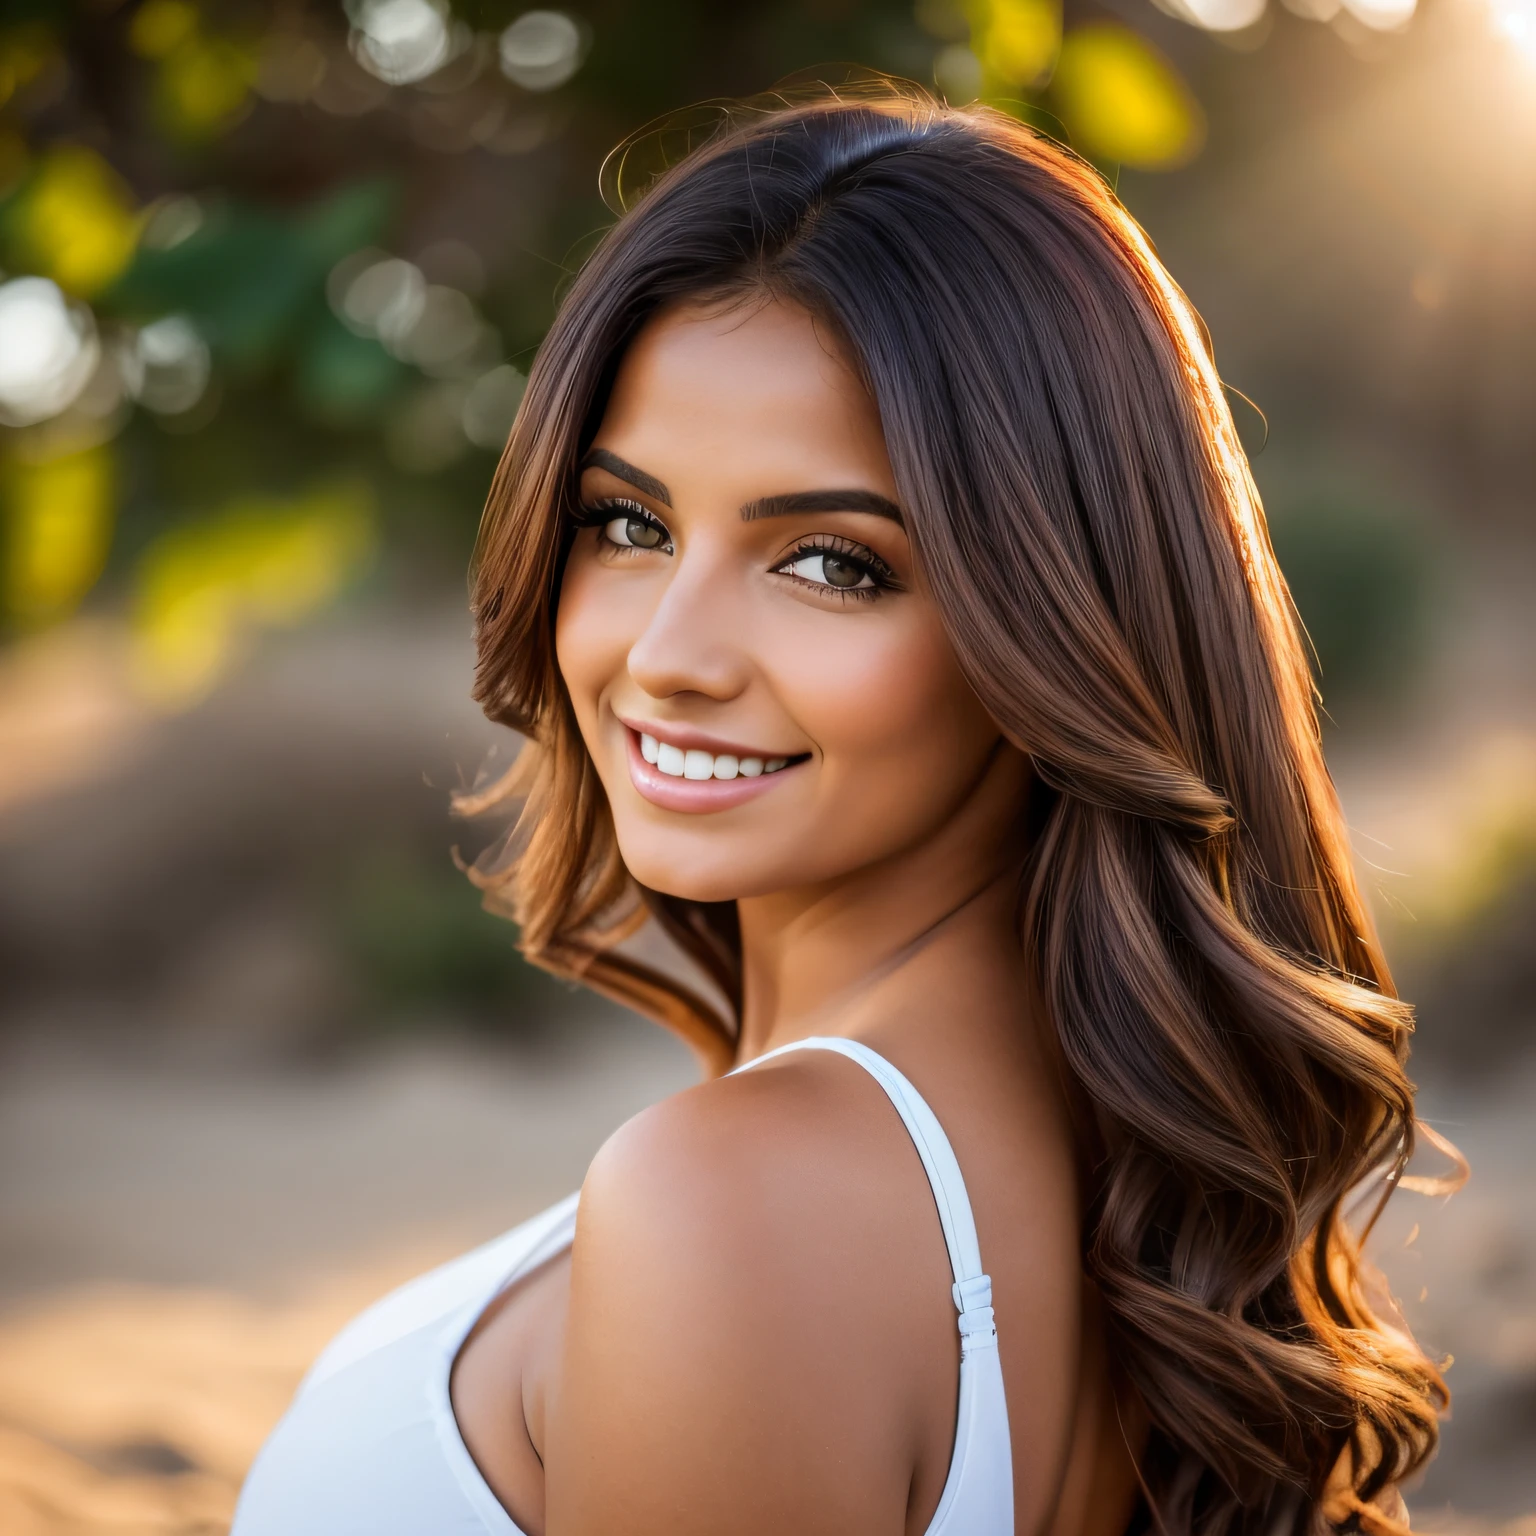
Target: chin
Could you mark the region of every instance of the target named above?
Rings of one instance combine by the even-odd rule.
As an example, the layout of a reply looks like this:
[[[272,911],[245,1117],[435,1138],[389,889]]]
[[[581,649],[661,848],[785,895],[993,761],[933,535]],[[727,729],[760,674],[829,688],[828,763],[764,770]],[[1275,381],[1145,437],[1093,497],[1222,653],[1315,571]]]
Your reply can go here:
[[[619,834],[620,855],[632,876],[643,886],[669,896],[696,902],[724,902],[782,887],[787,883],[783,868],[763,869],[743,851],[735,840],[728,846],[711,846],[708,838],[647,837],[627,838]]]
[[[724,872],[680,870],[673,864],[667,863],[651,869],[631,867],[631,872],[641,885],[662,894],[684,900],[703,903],[715,903],[735,900],[746,894],[739,878]]]

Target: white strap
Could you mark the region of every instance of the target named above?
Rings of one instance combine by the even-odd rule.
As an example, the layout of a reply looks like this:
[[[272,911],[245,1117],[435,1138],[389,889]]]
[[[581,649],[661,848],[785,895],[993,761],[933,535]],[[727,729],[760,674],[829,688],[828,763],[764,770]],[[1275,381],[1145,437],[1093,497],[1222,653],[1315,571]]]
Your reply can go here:
[[[741,1071],[793,1050],[810,1048],[836,1051],[865,1068],[881,1086],[903,1120],[922,1161],[938,1211],[955,1282],[952,1290],[965,1352],[995,1345],[990,1278],[983,1272],[973,1214],[964,1181],[949,1140],[929,1106],[908,1079],[878,1053],[863,1043],[838,1037],[809,1037],[769,1051],[733,1070]]]

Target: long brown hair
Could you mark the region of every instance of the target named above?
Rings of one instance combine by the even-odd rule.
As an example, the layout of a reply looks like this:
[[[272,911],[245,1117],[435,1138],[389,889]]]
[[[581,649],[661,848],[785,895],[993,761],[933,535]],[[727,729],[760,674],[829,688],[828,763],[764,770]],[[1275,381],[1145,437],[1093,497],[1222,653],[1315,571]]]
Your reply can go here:
[[[653,182],[610,230],[571,286],[537,360],[488,500],[472,585],[479,654],[476,695],[489,715],[532,738],[510,778],[466,809],[515,795],[523,806],[507,855],[478,872],[490,902],[516,918],[530,960],[627,1002],[682,1031],[717,1068],[732,1060],[741,963],[733,903],[706,906],[640,890],[624,868],[603,791],[577,730],[553,654],[553,616],[580,456],[596,431],[621,354],[648,317],[675,299],[761,292],[805,307],[838,335],[878,406],[911,538],[966,676],[1007,737],[1030,755],[1038,778],[1021,902],[1021,936],[1042,1008],[1093,1121],[1083,1263],[1106,1302],[1117,1356],[1154,1421],[1143,1470],[1152,1517],[1168,1533],[1216,1536],[1393,1522],[1372,1505],[1432,1454],[1445,1388],[1433,1364],[1368,1298],[1377,1284],[1344,1217],[1345,1198],[1375,1177],[1389,1193],[1414,1145],[1413,1091],[1404,1071],[1411,1014],[1396,996],[1356,882],[1338,803],[1322,758],[1310,673],[1251,478],[1198,318],[1095,170],[998,111],[943,108],[918,90],[892,88],[741,113]],[[724,998],[724,1008],[615,948],[648,915],[658,919]]]

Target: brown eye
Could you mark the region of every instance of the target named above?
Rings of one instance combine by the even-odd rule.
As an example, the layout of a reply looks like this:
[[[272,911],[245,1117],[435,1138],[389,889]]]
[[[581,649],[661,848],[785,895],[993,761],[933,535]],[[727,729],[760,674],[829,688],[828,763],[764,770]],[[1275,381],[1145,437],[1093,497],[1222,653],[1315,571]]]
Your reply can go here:
[[[845,591],[874,589],[878,586],[864,562],[832,550],[805,550],[782,570],[812,584]]]
[[[866,574],[861,567],[844,557],[833,553],[825,553],[822,557],[822,573],[827,583],[833,586],[843,588],[858,586]]]
[[[651,550],[666,548],[668,541],[666,531],[658,522],[646,515],[635,511],[611,518],[602,526],[603,537],[612,544],[622,547]]]

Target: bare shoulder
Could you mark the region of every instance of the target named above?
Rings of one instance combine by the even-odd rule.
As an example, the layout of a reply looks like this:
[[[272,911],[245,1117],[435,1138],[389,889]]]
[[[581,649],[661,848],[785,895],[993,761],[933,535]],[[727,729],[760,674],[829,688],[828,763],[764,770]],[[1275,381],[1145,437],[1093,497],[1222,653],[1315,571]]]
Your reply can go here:
[[[629,1121],[600,1151],[584,1184],[572,1263],[570,1308],[558,1410],[548,1434],[550,1527],[573,1531],[612,1529],[620,1511],[625,1530],[901,1531],[935,1388],[952,1423],[956,1351],[947,1257],[916,1152],[877,1087],[848,1063],[812,1060],[809,1052],[691,1089]]]
[[[877,1086],[861,1071],[824,1051],[802,1053],[701,1085],[655,1105],[623,1125],[600,1150],[584,1183],[580,1210],[581,1234],[600,1242],[615,1229],[648,1228],[656,1238],[680,1237],[701,1223],[709,1236],[708,1250],[726,1263],[741,1244],[754,1250],[773,1238],[794,1238],[791,1248],[813,1242],[823,1219],[842,1220],[849,1201],[868,1197],[872,1178],[895,1192],[911,1183],[899,1154],[906,1138]],[[926,1198],[925,1182],[914,1193]]]
[[[583,1187],[571,1268],[570,1306],[557,1409],[546,1436],[550,1528],[565,1532],[718,1530],[871,1533],[923,1530],[943,1490],[956,1426],[959,1350],[949,1262],[934,1199],[916,1149],[880,1086],[857,1065],[832,1052],[806,1051],[700,1086],[637,1115],[603,1146]],[[1018,1093],[929,1072],[973,1195],[984,1256],[993,1277],[1015,1437],[1015,1487],[1056,1488],[1072,1430],[1081,1296],[1076,1213],[1053,1139],[1021,1123]]]
[[[612,1260],[617,1278],[627,1282],[634,1262],[648,1255],[671,1271],[669,1285],[704,1293],[695,1299],[725,1329],[737,1314],[772,1350],[820,1347],[818,1318],[835,1324],[867,1309],[870,1285],[889,1282],[892,1264],[913,1272],[914,1290],[937,1277],[939,1295],[948,1306],[947,1260],[928,1185],[915,1150],[880,1089],[860,1069],[826,1052],[803,1053],[697,1087],[653,1107],[630,1121],[602,1147],[583,1186],[575,1254],[594,1280]]]

